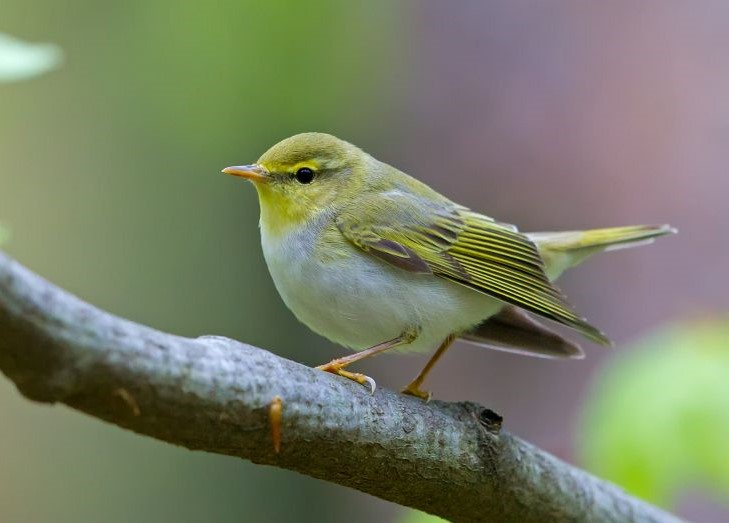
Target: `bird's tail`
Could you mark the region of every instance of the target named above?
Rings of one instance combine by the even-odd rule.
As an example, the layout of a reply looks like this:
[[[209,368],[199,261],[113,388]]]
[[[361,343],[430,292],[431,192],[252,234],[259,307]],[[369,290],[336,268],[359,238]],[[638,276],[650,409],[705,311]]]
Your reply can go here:
[[[676,233],[676,229],[668,225],[640,225],[634,226],[617,227],[577,231],[549,232],[528,233],[529,238],[535,242],[545,262],[547,273],[550,279],[555,279],[565,270],[580,263],[595,253],[632,247],[652,243],[656,237]]]

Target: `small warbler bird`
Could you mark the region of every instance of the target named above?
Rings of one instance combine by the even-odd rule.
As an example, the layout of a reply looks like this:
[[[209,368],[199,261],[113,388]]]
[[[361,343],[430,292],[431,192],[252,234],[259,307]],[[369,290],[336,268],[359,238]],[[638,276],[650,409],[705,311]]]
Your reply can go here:
[[[534,316],[566,325],[597,344],[611,345],[609,338],[577,314],[553,282],[563,271],[596,253],[646,243],[659,236],[675,232],[670,226],[630,226],[581,231],[528,233],[457,204],[400,170],[381,162],[350,143],[324,133],[304,133],[287,138],[266,151],[255,164],[227,167],[222,172],[252,181],[257,191],[261,209],[260,225],[263,253],[278,293],[296,317],[314,331],[357,352],[316,367],[376,388],[372,378],[346,369],[352,363],[388,350],[436,351],[429,362],[403,392],[428,400],[431,396],[420,388],[427,374],[456,338],[486,347],[540,357],[583,358],[579,346],[536,320]]]

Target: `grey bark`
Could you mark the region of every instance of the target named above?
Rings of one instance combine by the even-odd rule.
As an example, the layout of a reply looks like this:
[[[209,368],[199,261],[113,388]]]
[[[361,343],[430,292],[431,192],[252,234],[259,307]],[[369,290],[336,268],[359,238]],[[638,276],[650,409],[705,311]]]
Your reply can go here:
[[[0,253],[0,369],[28,399],[46,403],[61,403],[124,428],[186,448],[224,454],[289,469],[346,486],[454,521],[529,522],[676,522],[677,518],[626,494],[613,484],[602,481],[499,429],[500,421],[491,411],[473,403],[425,402],[381,389],[372,395],[355,383],[304,366],[243,343],[220,337],[190,339],[163,333],[105,313],[59,289]],[[281,452],[274,452],[269,412],[275,396],[282,398]]]

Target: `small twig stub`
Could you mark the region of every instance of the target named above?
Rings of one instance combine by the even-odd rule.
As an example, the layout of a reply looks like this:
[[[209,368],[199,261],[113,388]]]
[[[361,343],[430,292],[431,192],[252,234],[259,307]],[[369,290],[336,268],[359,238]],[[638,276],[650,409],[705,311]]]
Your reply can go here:
[[[273,445],[274,451],[277,455],[280,451],[281,447],[281,427],[282,405],[282,400],[280,396],[276,395],[272,400],[269,406],[269,420]]]

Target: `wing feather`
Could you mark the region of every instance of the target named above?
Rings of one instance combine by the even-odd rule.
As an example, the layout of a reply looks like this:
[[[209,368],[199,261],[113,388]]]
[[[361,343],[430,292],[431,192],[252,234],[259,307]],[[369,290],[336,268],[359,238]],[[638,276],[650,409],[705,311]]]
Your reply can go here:
[[[591,340],[603,344],[610,344],[609,339],[575,312],[559,289],[550,282],[546,274],[543,261],[535,244],[513,226],[500,223],[447,200],[434,202],[404,191],[393,191],[383,194],[361,197],[340,212],[337,218],[337,225],[344,236],[355,245],[393,265],[416,273],[431,273],[575,329]]]
[[[579,359],[585,356],[578,345],[530,317],[528,313],[508,304],[501,312],[487,319],[472,329],[462,334],[460,339],[479,345],[499,350],[533,356],[549,358],[569,358]]]

